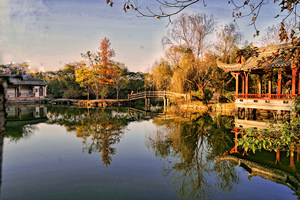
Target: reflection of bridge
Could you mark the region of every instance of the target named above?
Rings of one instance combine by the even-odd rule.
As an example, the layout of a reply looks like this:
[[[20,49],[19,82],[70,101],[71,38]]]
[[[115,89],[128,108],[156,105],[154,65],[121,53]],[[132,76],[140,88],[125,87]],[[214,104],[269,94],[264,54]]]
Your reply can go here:
[[[300,182],[299,177],[289,172],[274,168],[265,166],[258,163],[254,162],[241,158],[236,157],[231,155],[224,155],[217,158],[216,162],[227,161],[229,161],[239,165],[249,172],[248,177],[250,178],[254,176],[259,176],[265,179],[270,181],[288,186],[291,189],[299,196],[300,194]]]

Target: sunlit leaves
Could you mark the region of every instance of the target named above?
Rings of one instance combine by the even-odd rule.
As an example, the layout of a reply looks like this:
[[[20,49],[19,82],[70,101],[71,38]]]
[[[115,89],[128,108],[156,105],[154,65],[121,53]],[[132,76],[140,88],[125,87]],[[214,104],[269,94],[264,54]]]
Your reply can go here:
[[[244,129],[240,131],[242,138],[238,139],[238,146],[241,146],[246,152],[250,150],[254,153],[258,150],[262,150],[263,149],[269,151],[273,151],[277,152],[278,150],[283,151],[287,151],[288,153],[287,155],[293,154],[293,152],[296,146],[300,146],[299,141],[299,136],[300,121],[299,116],[291,119],[291,121],[282,122],[279,124],[273,124],[267,129]]]

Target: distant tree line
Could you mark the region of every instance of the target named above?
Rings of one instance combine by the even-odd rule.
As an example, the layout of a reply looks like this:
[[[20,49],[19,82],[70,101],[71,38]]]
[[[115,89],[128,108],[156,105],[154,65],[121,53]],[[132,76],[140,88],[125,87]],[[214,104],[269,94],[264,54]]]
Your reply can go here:
[[[131,93],[131,91],[138,92],[147,89],[145,85],[145,74],[138,72],[130,72],[125,65],[114,61],[112,59],[115,55],[114,51],[110,46],[110,41],[105,37],[101,42],[97,52],[88,51],[82,55],[83,60],[78,62],[67,63],[62,70],[33,73],[31,75],[38,79],[42,79],[48,82],[47,94],[53,98],[83,98],[92,99],[101,97],[102,98],[111,98],[115,99],[123,98],[127,98],[127,95]]]

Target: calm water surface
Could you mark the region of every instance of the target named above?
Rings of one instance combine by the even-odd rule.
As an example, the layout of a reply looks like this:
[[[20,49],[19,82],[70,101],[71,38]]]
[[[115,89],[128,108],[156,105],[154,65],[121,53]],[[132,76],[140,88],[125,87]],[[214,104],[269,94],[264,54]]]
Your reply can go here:
[[[50,108],[33,108],[25,110],[9,110],[8,120],[4,140],[2,160],[2,171],[1,200],[31,200],[40,199],[44,200],[109,199],[272,199],[297,199],[297,193],[284,184],[276,183],[276,178],[272,179],[261,175],[250,177],[249,172],[230,159],[226,159],[223,152],[228,152],[234,145],[232,132],[233,124],[233,117],[204,114],[175,116],[153,115],[128,109],[91,110],[75,108],[54,107]],[[265,154],[262,160],[257,154],[250,159],[267,161],[273,159],[273,154]],[[297,169],[284,168],[286,172],[298,177]]]

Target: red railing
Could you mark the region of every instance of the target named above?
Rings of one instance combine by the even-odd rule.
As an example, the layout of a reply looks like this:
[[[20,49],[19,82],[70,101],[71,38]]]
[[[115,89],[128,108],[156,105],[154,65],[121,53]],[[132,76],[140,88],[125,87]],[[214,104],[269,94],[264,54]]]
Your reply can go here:
[[[292,100],[300,97],[300,95],[296,94],[235,94],[233,95],[235,99],[249,99],[266,100]]]

